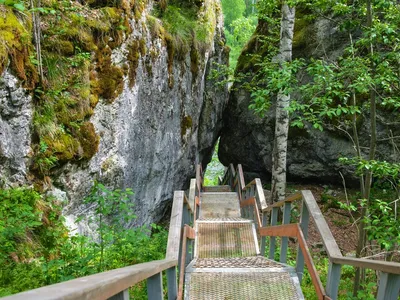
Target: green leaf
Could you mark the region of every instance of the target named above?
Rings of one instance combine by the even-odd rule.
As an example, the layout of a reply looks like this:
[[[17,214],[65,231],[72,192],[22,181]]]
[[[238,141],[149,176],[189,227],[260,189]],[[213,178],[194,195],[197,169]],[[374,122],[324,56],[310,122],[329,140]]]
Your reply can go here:
[[[14,8],[20,11],[25,11],[25,7],[23,3],[15,3],[13,6]]]

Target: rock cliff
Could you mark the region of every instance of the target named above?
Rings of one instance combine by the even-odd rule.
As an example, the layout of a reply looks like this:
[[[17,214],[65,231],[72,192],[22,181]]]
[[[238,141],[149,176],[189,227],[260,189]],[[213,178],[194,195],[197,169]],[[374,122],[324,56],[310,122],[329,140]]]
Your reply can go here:
[[[4,71],[0,84],[0,134],[7,137],[0,142],[1,175],[7,185],[14,179],[20,183],[29,183],[32,177],[51,193],[64,196],[66,202],[64,212],[71,225],[77,215],[90,213],[91,208],[82,205],[82,200],[89,192],[95,178],[110,188],[132,188],[137,217],[135,225],[147,224],[160,220],[170,204],[174,190],[187,188],[189,180],[195,174],[194,163],[205,162],[210,155],[222,126],[222,113],[227,101],[227,89],[216,87],[207,78],[215,63],[226,64],[229,56],[224,42],[222,14],[219,1],[206,0],[195,2],[170,1],[169,7],[161,7],[163,2],[143,1],[121,1],[119,10],[112,10],[100,1],[87,1],[91,6],[91,15],[105,13],[114,17],[114,13],[122,13],[115,17],[124,32],[97,33],[96,25],[89,24],[94,37],[93,49],[87,46],[88,42],[82,43],[80,57],[89,56],[90,64],[84,61],[80,66],[75,54],[73,61],[82,69],[81,77],[87,80],[79,85],[88,87],[87,113],[80,119],[62,123],[62,114],[57,115],[57,126],[69,134],[64,140],[69,146],[58,150],[55,139],[63,134],[46,135],[31,125],[33,111],[43,111],[43,100],[33,105],[29,93],[22,89],[9,67]],[[196,13],[192,24],[202,23],[208,31],[202,33],[188,30],[183,35],[175,32],[168,15],[174,13],[177,18],[185,17],[179,7],[180,2],[184,8]],[[44,169],[34,158],[28,166],[30,146],[36,150],[35,155],[48,163]],[[68,91],[69,97],[75,91]],[[65,47],[58,52],[69,50]]]
[[[264,119],[259,117],[248,108],[251,102],[250,92],[241,88],[242,82],[235,84],[231,90],[229,101],[224,116],[224,125],[219,146],[219,158],[224,165],[242,163],[245,173],[251,173],[250,177],[259,176],[270,181],[271,173],[273,142],[275,122],[274,112],[275,108],[273,102]],[[343,184],[339,171],[347,178],[348,184],[357,182],[352,168],[339,162],[339,157],[355,157],[355,151],[351,139],[342,131],[327,127],[322,133],[309,126],[304,129],[290,128],[289,133],[287,166],[288,170],[287,176],[289,181],[299,181]],[[324,19],[318,19],[314,22],[305,21],[300,18],[296,22],[293,49],[294,58],[304,58],[325,56],[334,59],[341,55],[346,44],[346,36],[340,32],[334,23]],[[254,75],[256,67],[252,54],[262,55],[264,51],[260,37],[269,33],[266,25],[260,22],[252,38],[245,47],[239,59],[236,71]],[[386,138],[399,135],[399,127],[394,114],[390,115],[380,112],[378,118],[378,128],[380,138]],[[359,133],[361,145],[367,153],[366,147],[370,139],[368,131],[370,125],[368,116],[363,116],[359,121]],[[393,160],[399,159],[393,147],[399,147],[391,143],[381,142],[378,146],[378,157]]]

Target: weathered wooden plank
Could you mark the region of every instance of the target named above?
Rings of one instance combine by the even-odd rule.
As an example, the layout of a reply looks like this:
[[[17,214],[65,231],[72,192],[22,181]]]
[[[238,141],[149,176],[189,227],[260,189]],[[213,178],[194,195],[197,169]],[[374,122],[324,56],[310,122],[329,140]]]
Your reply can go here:
[[[266,240],[266,236],[261,236],[260,248],[260,252],[262,256],[265,256]],[[266,213],[262,213],[262,228],[266,227],[267,226],[268,218],[268,214]]]
[[[400,289],[400,276],[398,275],[390,274],[382,272],[380,276],[379,289],[378,288],[377,300],[395,300],[399,299]]]
[[[319,233],[322,238],[322,240],[329,257],[333,256],[338,257],[342,256],[341,252],[327,224],[325,219],[320,210],[311,191],[307,190],[303,190],[301,193],[303,198],[303,200],[308,208],[308,210],[312,217]]]
[[[243,189],[245,186],[244,176],[243,169],[241,164],[238,164],[238,169],[239,179],[240,185],[240,189]]]
[[[126,289],[117,294],[107,299],[110,300],[129,300],[129,289]]]
[[[162,278],[162,274],[161,272],[152,276],[147,279],[147,289],[148,299],[157,300],[163,300],[163,287]]]
[[[178,293],[177,300],[181,300],[183,296],[184,277],[185,273],[185,269],[186,265],[185,266],[187,251],[186,252],[187,244],[188,228],[190,228],[189,226],[185,226],[184,229],[183,234],[182,253],[181,261],[180,266],[179,278]]]
[[[270,240],[269,245],[270,246],[269,251],[269,259],[274,259],[276,243],[276,240],[274,236],[270,236]],[[273,208],[271,216],[271,226],[275,226],[277,224],[278,216],[278,208]]]
[[[333,300],[337,300],[339,287],[341,272],[341,265],[330,262],[329,265],[328,271],[328,275],[326,287],[326,292],[329,297]]]
[[[202,190],[202,181],[201,166],[199,165],[197,165],[196,170],[196,183],[198,191],[201,192]]]
[[[342,257],[344,256],[340,257],[331,257],[330,259],[333,263],[345,265],[350,265],[356,267],[358,267],[380,271],[387,273],[395,274],[400,275],[400,263],[381,261],[360,258],[346,257]]]
[[[169,300],[176,300],[178,294],[177,283],[177,274],[176,267],[173,267],[166,270],[167,281],[168,297]]]
[[[260,216],[260,212],[258,206],[257,201],[254,201],[254,213],[256,217],[257,225],[257,230],[262,227],[262,224]]]
[[[288,224],[286,225],[280,225],[260,228],[259,232],[260,236],[282,237],[297,237],[297,232],[298,224]]]
[[[195,239],[195,232],[194,228],[191,227],[186,225],[185,227],[187,231],[186,234],[187,238],[191,239]]]
[[[241,189],[245,190],[251,187],[251,186],[256,184],[256,180],[255,179],[253,180],[249,183],[243,188]]]
[[[174,196],[170,222],[169,232],[168,239],[166,255],[167,258],[172,258],[178,260],[179,258],[180,245],[182,230],[183,211],[184,193],[183,191],[175,191]]]
[[[273,210],[271,209],[277,207],[281,207],[287,202],[293,202],[302,198],[302,194],[300,193],[296,193],[296,194],[289,196],[283,200],[282,200],[278,202],[273,203],[275,204],[270,205],[264,209],[262,210],[266,212]]]
[[[287,262],[287,254],[288,242],[288,238],[286,237],[282,237],[281,241],[280,258],[280,262],[285,263]],[[286,202],[284,206],[283,219],[283,224],[290,224],[291,210],[291,202]]]
[[[250,198],[249,198],[245,200],[243,200],[240,204],[241,209],[243,207],[245,207],[250,205],[254,205],[256,201],[257,200],[253,197],[252,197]]]
[[[196,181],[195,179],[191,179],[190,182],[189,192],[188,199],[189,207],[193,214],[195,210],[195,205],[196,187]]]
[[[300,226],[304,237],[307,241],[308,232],[309,218],[309,210],[304,200],[302,202],[300,221]],[[296,272],[297,272],[300,283],[302,282],[304,267],[305,259],[302,251],[301,250],[300,246],[298,245],[297,251],[296,262]]]
[[[78,299],[83,300],[89,300],[106,299],[111,297],[141,281],[172,267],[176,266],[178,262],[174,259],[164,259],[117,269],[88,276],[28,291],[4,298],[4,300],[74,300]]]
[[[293,224],[297,226],[297,235],[299,247],[301,248],[305,261],[308,270],[311,277],[312,282],[316,291],[317,296],[319,300],[324,300],[324,296],[326,295],[325,291],[314,264],[313,263],[312,258],[305,239],[303,232],[298,224]]]
[[[264,189],[263,191],[261,180],[258,178],[255,179],[255,183],[256,197],[257,197],[261,207],[262,212],[263,211],[268,208],[268,203],[267,205],[266,199],[264,193]]]

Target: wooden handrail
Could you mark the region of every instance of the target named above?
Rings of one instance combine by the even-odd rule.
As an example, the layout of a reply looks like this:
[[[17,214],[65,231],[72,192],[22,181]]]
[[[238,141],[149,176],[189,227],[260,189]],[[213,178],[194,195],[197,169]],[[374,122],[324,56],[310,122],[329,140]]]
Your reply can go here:
[[[298,223],[291,224],[266,227],[260,228],[259,232],[261,236],[289,237],[294,237],[298,239],[299,245],[304,256],[306,265],[309,272],[319,300],[328,299],[326,293],[314,264],[308,247],[302,231]]]
[[[194,229],[187,225],[184,226],[183,237],[182,252],[179,276],[178,293],[177,300],[181,300],[183,296],[183,287],[184,283],[185,267],[186,256],[187,244],[187,239],[194,239],[195,237],[195,233]]]
[[[240,184],[240,188],[242,191],[245,186],[245,182],[244,179],[243,169],[241,164],[238,164],[237,170]]]
[[[255,179],[253,180],[241,189],[244,190],[246,190],[247,189],[253,185],[257,184],[256,183],[256,180]]]
[[[263,208],[263,212],[268,212],[272,210],[274,208],[278,207],[282,207],[285,203],[289,202],[293,202],[302,198],[302,194],[300,193],[296,193],[296,194],[289,196],[283,200],[276,202],[271,205],[267,206],[264,210]]]
[[[182,225],[183,215],[182,211],[184,200],[184,191],[175,191],[173,200],[173,204],[171,214],[170,224],[169,231],[167,246],[166,254],[166,258],[171,258],[177,260],[179,259],[180,244],[181,240],[182,230]]]
[[[263,191],[261,180],[258,178],[255,179],[256,185],[256,190],[259,200],[261,206],[261,210],[263,211],[268,208],[268,205],[265,198],[264,189]]]
[[[1,299],[6,300],[50,300],[61,299],[65,300],[88,299],[99,300],[107,299],[152,276],[177,265],[178,261],[175,259],[168,259],[149,262],[126,267],[113,270],[83,277],[60,283],[28,291],[7,297]]]
[[[195,205],[196,187],[196,179],[191,179],[190,182],[189,192],[189,196],[188,197],[190,210],[194,213],[195,209]]]
[[[316,201],[311,191],[307,190],[303,190],[301,193],[304,202],[315,223],[317,229],[321,237],[326,250],[329,257],[342,257],[341,252],[327,224],[325,219],[322,214],[321,210],[320,210]]]

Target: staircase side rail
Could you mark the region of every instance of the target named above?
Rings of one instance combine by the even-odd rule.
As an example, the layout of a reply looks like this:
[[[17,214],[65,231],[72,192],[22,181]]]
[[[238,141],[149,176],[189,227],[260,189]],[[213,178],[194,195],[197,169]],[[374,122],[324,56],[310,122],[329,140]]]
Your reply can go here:
[[[193,225],[194,227],[195,223],[199,216],[199,205],[200,191],[196,183],[196,179],[194,178],[192,178],[190,182],[189,194],[188,198],[190,209],[193,213]]]
[[[169,231],[166,255],[166,259],[130,266],[79,278],[65,282],[43,287],[36,289],[9,296],[3,299],[10,300],[16,300],[25,299],[36,300],[59,299],[107,299],[112,298],[125,299],[129,299],[129,288],[143,280],[147,279],[148,285],[148,295],[149,299],[163,299],[162,277],[161,273],[166,270],[168,289],[168,299],[176,299],[178,291],[176,269],[180,265],[180,261],[182,254],[182,242],[184,237],[182,233],[184,224],[190,224],[193,216],[193,212],[183,191],[175,191],[174,196]]]
[[[200,191],[202,191],[203,187],[203,172],[201,164],[198,164],[196,167],[196,181],[197,189]]]
[[[89,299],[98,300],[108,299],[117,295],[121,297],[119,299],[129,300],[128,288],[148,278],[148,285],[150,281],[153,285],[148,286],[148,294],[156,296],[150,299],[162,299],[162,293],[157,297],[154,292],[162,289],[162,282],[152,281],[152,277],[156,276],[166,270],[174,270],[178,262],[174,259],[168,259],[154,261],[116,269],[59,283],[24,292],[6,297],[1,299],[8,300],[54,300],[58,299],[67,300]]]
[[[377,299],[382,300],[397,300],[400,292],[400,263],[381,261],[377,261],[369,259],[346,257],[343,256],[313,195],[310,190],[304,190],[297,194],[289,197],[268,207],[263,213],[271,212],[271,226],[260,228],[259,232],[261,236],[268,236],[270,240],[270,258],[273,259],[275,251],[275,236],[282,236],[281,244],[280,259],[281,262],[286,262],[287,248],[287,237],[293,236],[293,232],[288,232],[288,228],[293,228],[294,225],[299,226],[301,233],[301,237],[297,236],[299,242],[296,260],[296,270],[301,283],[305,262],[309,270],[308,255],[304,249],[304,244],[301,240],[307,241],[309,219],[313,220],[320,235],[329,258],[329,266],[327,283],[326,288],[326,294],[333,300],[337,300],[342,265],[347,265],[369,269],[381,272],[379,289],[378,290]],[[290,211],[292,202],[302,199],[301,212],[299,223],[292,223]],[[283,225],[277,226],[278,215],[282,206],[284,206],[283,213]]]
[[[261,236],[268,236],[286,238],[290,237],[297,238],[303,257],[304,255],[306,265],[311,277],[312,282],[316,291],[317,296],[319,300],[324,300],[331,299],[326,293],[314,264],[308,247],[302,231],[299,224],[290,224],[282,225],[267,227],[260,228],[259,232]]]
[[[220,185],[230,185],[232,188],[235,175],[235,170],[233,164],[230,164],[227,168],[222,178],[222,180],[220,183]]]
[[[192,253],[189,251],[190,249],[187,245],[187,240],[193,241],[195,238],[195,230],[191,227],[185,224],[183,234],[183,236],[182,253],[180,265],[179,278],[178,291],[177,300],[181,300],[183,296],[183,291],[185,275],[185,269],[188,264],[189,264],[193,257]],[[192,246],[192,250],[193,252],[193,248]]]
[[[292,202],[302,199],[302,194],[300,193],[296,193],[296,194],[286,197],[285,199],[274,203],[270,205],[261,210],[264,212],[268,212],[272,211],[273,208],[276,208],[281,207],[285,205],[285,203]]]

